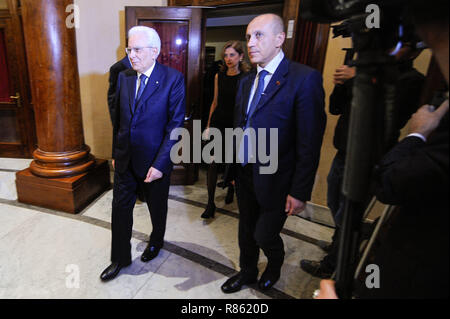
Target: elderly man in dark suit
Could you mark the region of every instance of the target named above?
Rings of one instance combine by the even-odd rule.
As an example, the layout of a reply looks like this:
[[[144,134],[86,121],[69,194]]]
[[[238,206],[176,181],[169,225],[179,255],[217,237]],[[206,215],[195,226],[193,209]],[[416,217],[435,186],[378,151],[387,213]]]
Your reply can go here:
[[[324,109],[324,94],[321,74],[312,68],[292,62],[285,58],[281,48],[285,38],[283,22],[279,16],[272,14],[266,14],[257,17],[249,24],[246,33],[249,57],[252,63],[257,64],[257,70],[242,78],[238,87],[235,114],[235,128],[252,129],[258,132],[262,129],[276,129],[278,133],[275,138],[270,131],[265,134],[277,143],[278,168],[273,174],[263,174],[264,162],[255,154],[251,154],[252,147],[246,148],[240,164],[233,164],[236,176],[236,189],[240,215],[239,224],[240,272],[225,282],[221,288],[224,293],[232,293],[240,290],[243,285],[256,282],[258,271],[257,264],[261,247],[268,260],[267,266],[259,281],[259,288],[265,290],[271,288],[279,278],[284,258],[284,246],[280,233],[288,216],[300,213],[310,199],[320,155],[320,151],[326,122],[326,115]]]
[[[113,164],[115,168],[112,210],[112,237],[111,264],[101,275],[101,280],[106,281],[115,278],[122,268],[131,264],[131,239],[133,219],[133,210],[136,200],[137,187],[142,187],[147,201],[153,227],[149,243],[141,257],[142,261],[147,262],[155,258],[163,246],[168,206],[167,206],[171,172],[173,164],[170,158],[170,150],[177,141],[169,139],[172,130],[183,126],[185,111],[185,87],[183,75],[178,71],[159,64],[156,60],[160,52],[161,42],[155,29],[139,26],[130,29],[128,36],[129,40],[127,51],[133,68],[120,73],[117,86],[113,147]]]

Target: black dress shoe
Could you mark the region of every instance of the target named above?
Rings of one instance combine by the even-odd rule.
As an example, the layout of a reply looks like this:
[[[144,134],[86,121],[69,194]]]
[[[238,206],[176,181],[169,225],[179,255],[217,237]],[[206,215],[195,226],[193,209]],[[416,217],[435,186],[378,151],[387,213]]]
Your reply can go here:
[[[217,182],[217,186],[223,189],[225,189],[227,187],[227,183],[224,181],[220,181],[218,184]]]
[[[208,204],[207,207],[204,212],[201,216],[201,218],[205,219],[214,218],[216,208],[215,204]]]
[[[333,273],[335,271],[324,266],[321,262],[304,259],[300,261],[300,265],[303,270],[308,273],[316,277],[318,277],[324,279],[331,278],[331,277]]]
[[[238,291],[241,290],[242,286],[245,285],[252,284],[256,282],[256,275],[252,276],[239,272],[238,274],[230,278],[221,286],[221,290],[225,293],[230,294],[228,293],[233,293]]]
[[[141,261],[146,262],[147,262],[157,257],[161,248],[155,247],[157,246],[152,246],[148,245],[146,249],[144,251],[141,257]]]
[[[317,246],[319,246],[324,252],[329,253],[331,251],[332,245],[331,243],[321,240],[318,240],[317,242]]]
[[[100,276],[101,280],[105,282],[113,279],[118,275],[121,269],[132,263],[130,263],[126,265],[121,265],[121,264],[117,262],[114,262],[109,266],[102,272]]]
[[[226,197],[225,198],[225,204],[229,204],[233,202],[234,194],[234,186],[231,184],[229,184]]]
[[[280,273],[270,273],[266,271],[263,274],[258,282],[258,286],[260,290],[268,290],[272,288],[274,284],[278,281],[280,277]]]

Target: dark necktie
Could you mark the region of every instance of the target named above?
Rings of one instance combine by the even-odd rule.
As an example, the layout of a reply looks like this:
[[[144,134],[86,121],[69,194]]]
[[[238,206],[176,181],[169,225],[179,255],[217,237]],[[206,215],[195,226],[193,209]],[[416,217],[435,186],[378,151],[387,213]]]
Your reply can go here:
[[[253,114],[259,102],[264,91],[264,81],[265,77],[269,72],[265,70],[261,70],[258,75],[259,77],[257,87],[253,96],[253,98],[246,116],[246,120],[243,129],[244,129],[244,133],[247,128],[251,127],[250,121]],[[240,144],[238,157],[239,157],[242,166],[247,165],[254,152],[253,151],[253,145],[255,141],[253,142],[249,135],[245,134],[242,139]]]
[[[139,78],[140,78],[140,83],[136,97],[136,99],[135,108],[136,108],[138,104],[144,90],[146,85],[145,82],[147,78],[148,77],[144,74],[141,74]]]
[[[253,98],[251,104],[247,113],[245,126],[244,129],[250,126],[250,119],[254,112],[261,98],[262,94],[264,91],[264,81],[265,77],[268,73],[269,72],[265,70],[261,70],[258,75],[259,77],[257,87],[253,96]]]

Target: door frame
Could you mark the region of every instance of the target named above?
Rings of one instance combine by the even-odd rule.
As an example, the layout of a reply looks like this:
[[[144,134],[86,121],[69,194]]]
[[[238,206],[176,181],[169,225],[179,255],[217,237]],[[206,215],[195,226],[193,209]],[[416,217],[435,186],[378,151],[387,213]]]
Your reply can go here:
[[[12,82],[13,90],[14,94],[20,93],[20,103],[3,103],[3,109],[10,109],[16,111],[17,127],[21,141],[18,143],[1,143],[0,157],[31,158],[33,153],[37,146],[36,128],[35,123],[33,106],[31,102],[31,93],[27,65],[25,44],[22,26],[21,13],[21,9],[17,7],[18,2],[13,0],[8,0],[8,4],[9,10],[0,10],[0,27],[4,27],[8,34],[6,41],[6,47],[8,58],[8,63],[10,70],[10,78]]]

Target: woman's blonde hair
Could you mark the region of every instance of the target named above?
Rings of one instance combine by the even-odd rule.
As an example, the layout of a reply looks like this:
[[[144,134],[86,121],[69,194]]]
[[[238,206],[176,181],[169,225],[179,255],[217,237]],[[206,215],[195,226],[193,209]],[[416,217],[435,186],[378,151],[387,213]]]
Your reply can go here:
[[[235,49],[236,52],[240,55],[244,54],[245,55],[244,49],[240,41],[232,40],[226,43],[223,48],[222,53],[222,60],[224,60],[225,53],[226,49],[231,48]],[[247,62],[243,59],[239,62],[239,67],[240,71],[244,73],[249,72],[251,68]],[[224,64],[220,67],[220,71],[225,72],[226,72],[227,68],[228,67]]]

